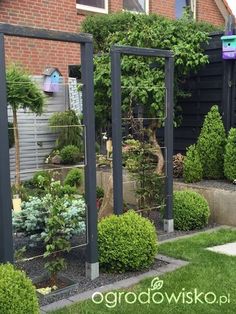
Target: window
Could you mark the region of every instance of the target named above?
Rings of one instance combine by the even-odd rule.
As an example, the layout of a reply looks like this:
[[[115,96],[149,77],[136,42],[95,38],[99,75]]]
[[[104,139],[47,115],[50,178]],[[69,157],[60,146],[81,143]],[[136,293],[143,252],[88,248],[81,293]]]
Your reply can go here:
[[[101,13],[108,13],[108,0],[77,0],[77,6],[76,4],[77,9],[79,9],[87,11],[91,11]]]
[[[176,18],[178,19],[182,17],[184,12],[184,10],[186,7],[186,6],[190,5],[190,1],[186,0],[176,0],[176,6],[175,4],[176,10]]]
[[[129,11],[141,13],[148,13],[149,11],[149,0],[123,0],[123,9]]]

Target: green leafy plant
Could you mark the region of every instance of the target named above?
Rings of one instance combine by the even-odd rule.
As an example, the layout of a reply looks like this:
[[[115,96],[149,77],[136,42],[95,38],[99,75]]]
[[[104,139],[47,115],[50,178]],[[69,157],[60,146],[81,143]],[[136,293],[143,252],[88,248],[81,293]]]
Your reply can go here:
[[[101,187],[97,186],[96,189],[96,195],[97,199],[102,199],[104,196],[104,189]]]
[[[186,158],[184,159],[183,174],[184,182],[189,183],[197,182],[202,180],[203,176],[203,170],[200,158],[196,145],[192,145],[187,149]]]
[[[13,226],[15,232],[21,232],[30,237],[30,239],[37,242],[43,240],[46,235],[44,230],[47,230],[47,224],[50,213],[48,208],[53,205],[55,200],[60,199],[61,204],[61,208],[64,212],[63,217],[63,223],[66,229],[68,239],[77,234],[83,233],[85,229],[84,216],[85,218],[86,207],[84,199],[80,196],[74,197],[72,192],[72,195],[66,192],[70,191],[74,188],[66,186],[64,188],[60,183],[56,181],[51,183],[50,188],[45,196],[41,197],[30,197],[28,201],[22,203],[22,210],[19,212],[13,212]]]
[[[81,158],[81,152],[79,148],[73,145],[67,145],[69,146],[65,146],[60,152],[60,155],[62,159],[62,163],[65,164],[74,164],[78,162]]]
[[[121,272],[139,270],[148,267],[153,264],[155,256],[157,252],[157,239],[155,227],[149,220],[139,215],[133,211],[129,211],[124,214],[119,216],[111,215],[101,220],[98,225],[98,234],[99,256],[100,265],[106,270],[110,272]]]
[[[50,184],[52,179],[50,173],[47,171],[39,171],[35,173],[32,179],[32,183],[35,187],[42,188],[47,188]]]
[[[209,112],[206,116],[197,143],[197,149],[199,153],[203,170],[203,177],[210,179],[219,179],[223,177],[224,152],[225,148],[226,139],[226,135],[222,119],[217,106],[213,106]]]
[[[64,181],[64,184],[69,186],[78,188],[81,185],[83,177],[83,171],[81,169],[75,168],[69,171]]]
[[[148,143],[143,143],[137,140],[131,139],[125,141],[123,151],[123,155],[126,169],[127,169],[137,184],[136,193],[138,199],[139,207],[143,209],[147,209],[164,205],[164,191],[165,183],[163,177],[158,175],[155,170],[156,166],[155,159],[155,155],[153,152],[153,147]]]
[[[232,181],[236,179],[236,128],[232,128],[229,132],[227,141],[225,149],[224,164],[224,173],[226,178]]]
[[[178,191],[174,192],[174,199],[173,203],[174,215],[174,225],[175,229],[185,231],[197,229],[201,229],[207,225],[210,212],[209,206],[207,202],[204,197],[200,195],[200,194],[190,190],[185,190],[183,191]]]
[[[15,167],[16,175],[15,184],[16,188],[20,188],[20,156],[19,133],[18,126],[17,111],[20,109],[27,109],[34,113],[38,115],[42,114],[45,101],[45,97],[39,87],[23,69],[15,65],[9,66],[6,72],[7,88],[7,98],[8,102],[12,109],[13,113],[13,128],[14,132],[15,152],[15,161],[16,169]]]
[[[21,314],[25,313],[38,314],[39,312],[39,306],[36,294],[35,288],[32,283],[30,279],[26,277],[26,275],[23,271],[17,270],[10,264],[2,264],[0,267],[0,313],[5,314]]]
[[[67,232],[68,232],[64,217],[65,211],[63,200],[57,197],[53,201],[48,203],[49,207],[48,208],[48,214],[46,226],[45,231],[44,241],[46,248],[46,250],[44,254],[44,258],[49,258],[49,261],[45,262],[45,267],[50,275],[51,286],[56,285],[57,281],[57,275],[59,271],[63,270],[66,266],[65,258],[62,255],[62,253],[70,251],[71,247],[70,241],[69,241]]]
[[[73,145],[79,147],[82,151],[83,139],[83,129],[81,125],[81,122],[77,114],[72,110],[67,110],[69,111],[54,113],[49,120],[49,124],[51,127],[52,131],[57,133],[58,137],[56,143],[58,149],[62,149],[64,146]]]
[[[172,50],[175,57],[175,98],[180,97],[187,97],[190,95],[184,91],[182,85],[183,78],[188,76],[189,73],[195,71],[201,66],[208,62],[208,57],[205,55],[201,44],[208,41],[208,32],[212,27],[195,22],[188,18],[177,20],[172,20],[152,14],[152,15],[126,13],[122,14],[118,13],[105,16],[95,16],[86,18],[83,24],[83,31],[93,34],[97,54],[94,59],[95,67],[95,97],[96,123],[98,130],[107,130],[111,119],[111,105],[110,53],[110,49],[114,44],[123,45],[164,49]],[[122,74],[121,80],[122,90],[122,109],[125,118],[132,119],[134,112],[134,108],[138,104],[142,107],[145,118],[147,118],[145,128],[149,142],[155,149],[153,153],[156,157],[156,168],[155,170],[158,175],[163,175],[164,167],[164,160],[158,137],[158,129],[163,125],[163,121],[165,117],[165,89],[164,85],[165,77],[164,62],[163,58],[155,58],[131,56],[122,56],[121,64]],[[179,123],[178,114],[179,108],[175,106],[175,123]]]

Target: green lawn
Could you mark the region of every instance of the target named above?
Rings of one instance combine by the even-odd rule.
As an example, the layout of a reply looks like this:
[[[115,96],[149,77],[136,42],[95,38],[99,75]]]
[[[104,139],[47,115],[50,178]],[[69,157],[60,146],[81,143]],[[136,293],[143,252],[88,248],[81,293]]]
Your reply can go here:
[[[159,252],[166,255],[190,261],[190,264],[180,269],[162,276],[160,278],[164,282],[162,287],[158,292],[169,295],[174,292],[177,297],[179,293],[183,292],[178,303],[165,301],[159,305],[152,302],[149,304],[140,304],[138,301],[134,304],[128,304],[123,300],[124,295],[120,296],[122,302],[113,308],[108,308],[104,302],[98,305],[94,304],[91,300],[79,303],[67,308],[53,312],[59,314],[68,314],[87,313],[95,314],[112,313],[123,314],[152,313],[176,313],[185,314],[198,313],[202,314],[221,313],[236,313],[236,258],[215,253],[205,250],[206,247],[232,242],[236,241],[236,231],[232,229],[225,229],[209,233],[205,233],[186,239],[184,239],[160,245]],[[183,293],[188,292],[193,292],[194,288],[203,293],[213,292],[217,297],[217,301],[219,296],[230,294],[229,302],[225,304],[213,303],[215,304],[208,304],[203,301],[202,296],[199,296],[203,304],[198,302],[194,304],[183,303]],[[137,285],[127,290],[123,290],[125,293],[130,292],[135,292],[137,296],[142,292],[148,291],[151,283],[151,278],[141,282]],[[207,299],[210,303],[213,299],[214,295],[209,294]],[[113,296],[110,295],[110,301],[114,301]],[[192,299],[184,298],[191,303]],[[159,295],[157,301],[160,300]]]

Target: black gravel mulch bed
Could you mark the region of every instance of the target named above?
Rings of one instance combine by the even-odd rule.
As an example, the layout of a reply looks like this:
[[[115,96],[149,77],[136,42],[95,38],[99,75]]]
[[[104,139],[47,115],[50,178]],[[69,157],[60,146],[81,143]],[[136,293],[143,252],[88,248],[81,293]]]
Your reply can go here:
[[[107,273],[100,271],[100,277],[92,281],[85,277],[85,248],[78,248],[73,250],[69,253],[65,255],[66,260],[67,264],[67,269],[63,271],[62,275],[67,278],[76,282],[76,285],[67,288],[55,295],[39,297],[39,301],[41,306],[54,302],[61,299],[67,298],[73,295],[92,289],[106,285],[125,279],[135,276],[139,275],[150,270],[158,270],[167,263],[163,261],[155,259],[154,264],[149,268],[142,271],[121,273]],[[46,273],[44,266],[45,260],[42,258],[38,258],[28,261],[20,262],[16,263],[18,267],[25,271],[29,277],[33,280],[42,275]],[[37,254],[37,249],[35,248],[30,252],[31,248],[27,253],[29,257],[33,253],[34,255]],[[38,253],[41,253],[41,249],[38,249]],[[18,246],[19,244],[19,238],[18,240]]]

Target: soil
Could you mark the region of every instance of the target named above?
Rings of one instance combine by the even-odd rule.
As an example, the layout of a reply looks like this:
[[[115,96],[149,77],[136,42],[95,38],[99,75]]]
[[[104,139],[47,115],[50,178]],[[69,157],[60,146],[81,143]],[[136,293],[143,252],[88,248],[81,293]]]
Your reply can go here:
[[[63,290],[51,295],[41,296],[39,298],[40,306],[45,305],[64,298],[92,289],[109,284],[141,274],[149,270],[158,270],[167,263],[160,260],[155,260],[154,264],[148,269],[144,269],[141,271],[121,273],[106,273],[100,270],[100,277],[92,281],[85,276],[85,265],[86,255],[85,248],[78,248],[73,250],[69,253],[64,255],[66,259],[67,267],[64,271],[59,274],[68,279],[77,283],[74,285],[67,287]],[[37,277],[41,276],[46,273],[44,266],[45,260],[42,258],[36,258],[30,261],[20,262],[16,263],[17,267],[25,271],[29,277],[33,280],[37,280]],[[50,286],[49,281],[45,281],[37,287],[45,287]],[[63,283],[57,282],[56,284],[60,289],[61,283],[63,286]],[[28,256],[33,252],[27,251]],[[33,250],[34,254],[36,253],[36,249]],[[38,251],[41,251],[40,247]]]

